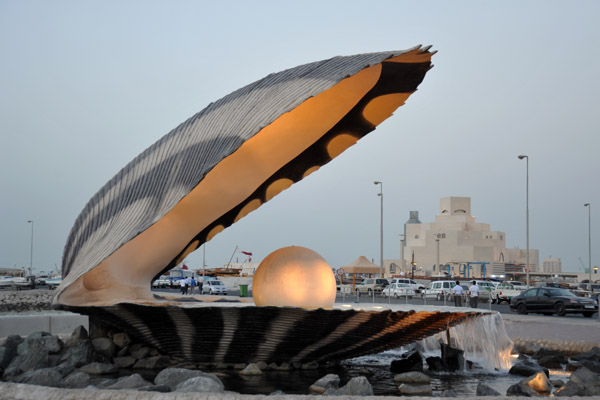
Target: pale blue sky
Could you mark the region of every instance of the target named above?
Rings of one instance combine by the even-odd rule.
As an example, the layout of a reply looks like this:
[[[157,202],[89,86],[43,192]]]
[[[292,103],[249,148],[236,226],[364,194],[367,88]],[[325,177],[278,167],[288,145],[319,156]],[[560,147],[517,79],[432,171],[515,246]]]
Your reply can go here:
[[[270,73],[333,56],[434,45],[433,67],[415,95],[377,130],[315,174],[296,185],[207,243],[207,264],[213,268],[227,262],[236,245],[255,254],[255,261],[286,245],[302,245],[319,252],[333,267],[348,264],[362,254],[379,262],[379,200],[373,180],[384,181],[384,258],[399,258],[399,234],[410,210],[419,210],[421,222],[433,221],[441,196],[470,196],[477,221],[491,224],[491,229],[506,232],[508,247],[525,247],[525,162],[517,159],[518,153],[530,155],[530,247],[540,249],[540,257],[561,257],[564,270],[579,270],[579,257],[588,265],[588,215],[583,203],[592,202],[592,238],[594,247],[600,240],[599,134],[600,1],[528,1],[305,1],[296,3],[276,1],[0,1],[0,267],[29,266],[30,218],[35,221],[33,265],[37,270],[59,266],[68,232],[88,199],[124,165],[173,128],[215,100]],[[187,258],[192,267],[201,267],[202,250]],[[592,264],[599,264],[600,246],[592,249]]]

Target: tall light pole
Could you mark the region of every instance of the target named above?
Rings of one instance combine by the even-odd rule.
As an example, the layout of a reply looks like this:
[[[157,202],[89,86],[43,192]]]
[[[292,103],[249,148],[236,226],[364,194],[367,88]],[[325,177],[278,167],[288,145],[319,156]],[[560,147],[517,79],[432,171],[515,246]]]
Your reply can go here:
[[[382,187],[383,185],[381,181],[374,181],[375,186],[376,185],[380,185],[380,193],[377,194],[380,198],[380,277],[383,278],[383,191]]]
[[[29,272],[31,276],[32,274],[32,268],[33,250],[33,242],[34,226],[34,222],[35,221],[31,220],[26,221],[31,224],[31,235],[30,254],[30,263]]]
[[[404,272],[405,265],[404,254],[404,241],[405,236],[404,234],[400,234],[400,245],[401,271]]]
[[[529,170],[528,163],[529,159],[527,155],[519,155],[517,158],[521,160],[525,158],[526,160],[526,249],[527,253],[526,254],[526,283],[528,288],[530,283],[529,276],[529,270],[530,266],[529,257],[530,257],[529,253]]]
[[[589,244],[588,242],[589,270],[589,276],[590,292],[591,290],[592,279],[592,275],[591,248],[591,205],[590,203],[586,203],[585,202],[584,207],[588,207],[588,238]]]

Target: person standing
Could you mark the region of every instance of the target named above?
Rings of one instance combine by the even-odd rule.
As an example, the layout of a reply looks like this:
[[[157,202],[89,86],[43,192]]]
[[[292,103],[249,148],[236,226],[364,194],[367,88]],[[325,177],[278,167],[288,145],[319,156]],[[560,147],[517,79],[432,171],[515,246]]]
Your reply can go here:
[[[456,285],[452,288],[452,292],[454,297],[454,303],[455,307],[462,307],[462,297],[464,292],[463,288],[460,284],[459,281],[456,281]]]
[[[479,287],[478,286],[474,280],[471,285],[469,289],[470,295],[469,299],[470,301],[470,306],[473,308],[478,308]]]
[[[196,281],[194,277],[192,277],[190,283],[190,294],[193,294],[194,293],[194,289],[196,285]]]
[[[184,295],[186,291],[186,285],[185,278],[183,278],[180,280],[180,284],[181,294]]]

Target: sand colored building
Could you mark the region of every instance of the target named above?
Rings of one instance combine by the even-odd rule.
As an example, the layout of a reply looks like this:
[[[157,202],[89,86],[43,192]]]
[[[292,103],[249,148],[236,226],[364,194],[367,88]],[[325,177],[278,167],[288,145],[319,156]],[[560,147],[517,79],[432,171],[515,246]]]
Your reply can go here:
[[[480,276],[489,275],[493,272],[502,272],[503,265],[508,264],[520,265],[525,270],[527,250],[518,248],[506,249],[506,233],[498,231],[492,231],[489,224],[476,221],[471,214],[471,197],[445,197],[440,200],[440,212],[433,222],[422,223],[419,219],[417,211],[410,211],[410,217],[404,227],[404,263],[399,260],[385,260],[386,276],[398,275],[411,271],[411,261],[415,262],[420,275],[439,275],[445,273],[456,275]],[[530,248],[530,271],[536,271],[539,260],[538,250]]]

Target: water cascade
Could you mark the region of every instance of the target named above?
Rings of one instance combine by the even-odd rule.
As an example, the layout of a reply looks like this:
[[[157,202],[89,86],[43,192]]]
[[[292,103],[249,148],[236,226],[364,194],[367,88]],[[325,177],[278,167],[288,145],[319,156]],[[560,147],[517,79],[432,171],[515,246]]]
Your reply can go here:
[[[512,365],[511,351],[514,345],[507,334],[502,316],[498,313],[482,314],[479,318],[469,319],[463,323],[450,328],[451,346],[463,350],[465,359],[476,362],[482,367],[489,370],[508,370]],[[442,332],[420,341],[424,353],[428,355],[440,355],[440,342],[447,343],[447,332]]]

